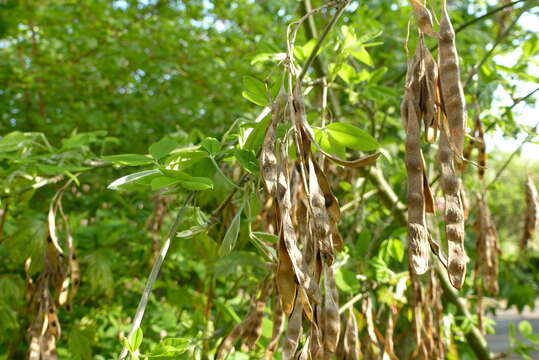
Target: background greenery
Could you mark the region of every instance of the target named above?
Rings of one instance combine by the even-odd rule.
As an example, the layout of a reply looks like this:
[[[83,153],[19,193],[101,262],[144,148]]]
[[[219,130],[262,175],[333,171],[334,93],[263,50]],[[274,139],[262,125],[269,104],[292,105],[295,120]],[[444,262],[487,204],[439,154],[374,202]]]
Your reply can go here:
[[[82,285],[71,312],[60,311],[63,334],[57,346],[60,359],[110,359],[118,354],[154,259],[155,249],[167,232],[189,186],[174,187],[166,195],[160,186],[132,186],[122,191],[107,190],[107,185],[121,176],[167,164],[179,158],[172,150],[196,145],[210,136],[221,142],[214,154],[229,178],[238,182],[242,173],[258,171],[248,163],[257,151],[257,142],[243,143],[249,128],[260,132],[260,123],[254,122],[262,108],[247,99],[255,84],[245,76],[276,82],[276,62],[266,59],[285,50],[286,25],[303,14],[304,2],[231,0],[202,1],[0,0],[0,176],[3,213],[0,237],[0,358],[21,359],[27,350],[26,329],[30,321],[26,307],[24,262],[29,255],[35,259],[31,274],[39,273],[41,252],[47,233],[47,212],[52,197],[68,178],[78,177],[64,196],[64,209],[68,215],[81,263]],[[215,227],[174,240],[150,301],[143,325],[142,352],[148,352],[166,337],[189,338],[185,358],[210,358],[221,338],[247,313],[250,295],[268,272],[266,258],[250,239],[250,226],[261,208],[255,183],[222,212]],[[352,1],[321,51],[323,62],[315,66],[326,68],[333,92],[332,116],[369,132],[379,143],[384,154],[377,164],[400,199],[405,200],[404,134],[398,114],[407,59],[405,47],[412,12],[406,1]],[[535,105],[536,95],[520,100],[539,83],[538,71],[539,35],[516,20],[520,15],[538,22],[538,1],[518,1],[511,10],[478,20],[457,33],[462,78],[470,81],[465,89],[471,124],[479,109],[484,126],[511,139],[535,131],[521,123],[521,114]],[[344,213],[341,230],[348,245],[339,260],[344,263],[337,275],[343,301],[368,288],[381,315],[396,298],[396,285],[408,270],[404,254],[405,230],[373,192],[377,187],[357,172],[334,168],[330,174],[341,205],[350,203],[351,210]],[[525,262],[517,255],[525,208],[523,184],[527,172],[537,177],[539,165],[517,157],[491,188],[489,202],[504,251],[500,270],[500,306],[533,306],[539,290],[533,254]],[[213,179],[213,189],[199,192],[179,230],[184,231],[201,225],[233,188],[204,153],[197,165],[186,169],[189,176]],[[450,11],[456,29],[504,2],[450,1]],[[222,257],[218,249],[232,219],[245,200],[253,213],[243,214],[236,248]],[[462,336],[465,327],[451,316],[456,309],[445,307],[455,346],[452,356],[466,358],[471,354]],[[297,60],[304,61],[312,48],[311,34],[301,29],[298,38]],[[236,353],[236,360],[261,354],[271,332],[271,316],[266,318],[259,348],[249,355]],[[510,154],[494,153],[486,177],[491,180]],[[464,175],[470,198],[480,187],[473,166]],[[149,154],[156,159],[147,161],[105,157],[113,154]],[[475,235],[469,226],[466,243],[473,264]],[[469,280],[461,294],[474,307],[474,297]],[[313,19],[320,30],[330,18],[324,11]],[[163,219],[163,225],[151,230],[148,219],[153,215]],[[407,319],[404,310],[395,335],[405,332]],[[506,67],[498,63],[504,56],[514,58],[514,66]],[[313,120],[318,106],[314,95],[309,103]],[[417,35],[409,34],[408,49],[413,50]],[[502,107],[499,97],[512,99],[513,103]],[[439,1],[429,1],[438,14]],[[28,189],[44,179],[47,185]],[[356,279],[355,272],[366,276],[367,280]],[[125,165],[142,165],[132,170]],[[166,210],[157,216],[159,206]]]

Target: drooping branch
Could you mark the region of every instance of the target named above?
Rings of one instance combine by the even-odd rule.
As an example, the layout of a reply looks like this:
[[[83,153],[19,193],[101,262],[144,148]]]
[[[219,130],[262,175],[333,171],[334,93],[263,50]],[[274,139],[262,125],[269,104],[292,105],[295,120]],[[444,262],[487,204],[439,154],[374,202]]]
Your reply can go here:
[[[183,216],[188,206],[194,198],[195,192],[189,192],[182,206],[177,214],[174,222],[170,229],[166,239],[154,264],[137,308],[128,337],[128,341],[131,342],[132,337],[136,330],[140,327],[149,298],[154,284],[160,271],[160,269],[168,252],[171,241],[176,235],[177,230],[183,219]],[[128,352],[127,348],[124,346],[119,357],[120,360],[125,358]]]

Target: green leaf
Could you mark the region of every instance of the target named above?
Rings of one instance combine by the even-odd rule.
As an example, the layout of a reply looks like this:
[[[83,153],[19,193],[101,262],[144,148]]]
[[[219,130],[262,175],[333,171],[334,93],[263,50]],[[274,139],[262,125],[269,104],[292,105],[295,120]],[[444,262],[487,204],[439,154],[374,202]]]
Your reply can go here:
[[[365,64],[369,66],[373,66],[374,64],[372,58],[363,45],[356,45],[349,49],[348,48],[349,53],[358,60]]]
[[[172,178],[165,176],[160,176],[153,179],[152,178],[151,184],[152,190],[156,191],[166,187],[169,186],[179,183],[180,180],[173,178]]]
[[[272,117],[267,115],[271,112],[267,107],[265,111],[264,110],[265,116],[257,123],[255,125],[251,132],[247,138],[243,147],[243,149],[252,151],[257,154],[262,146],[264,139],[269,123]]]
[[[77,148],[95,142],[99,140],[99,138],[107,135],[107,132],[103,130],[97,130],[99,131],[90,132],[75,134],[68,138],[62,140],[63,145],[62,148],[64,150]]]
[[[276,243],[278,240],[278,236],[274,234],[263,232],[252,232],[252,236],[253,235],[261,240],[272,243]]]
[[[91,346],[93,343],[93,332],[89,329],[79,329],[79,326],[73,326],[70,331],[67,337],[68,345],[70,352],[74,355],[79,357],[84,360],[92,360],[92,351]],[[127,339],[123,338],[125,339],[124,346],[127,342]],[[126,347],[130,350],[130,345]]]
[[[174,141],[170,139],[165,138],[153,144],[149,147],[149,151],[153,158],[157,160],[161,159],[167,155],[179,145]]]
[[[178,183],[184,188],[188,190],[196,191],[200,191],[204,190],[213,189],[213,183],[211,179],[203,177],[190,177],[189,179],[181,180]]]
[[[343,292],[352,293],[359,291],[360,286],[359,282],[354,273],[340,266],[335,272],[335,279],[337,287]]]
[[[17,150],[22,147],[27,143],[29,139],[27,134],[17,131],[8,134],[4,136],[0,139],[0,152],[9,152]]]
[[[244,169],[250,173],[257,173],[259,170],[259,165],[257,160],[253,152],[241,149],[235,149],[234,154],[236,158],[240,164]]]
[[[265,84],[261,81],[253,77],[249,76],[243,76],[243,84],[245,89],[246,90],[242,92],[242,96],[248,100],[260,106],[268,106],[268,98],[266,94],[266,88]]]
[[[131,346],[134,352],[135,351],[139,349],[143,339],[143,332],[141,328],[139,328],[141,327],[137,328],[131,339]]]
[[[200,145],[211,155],[215,155],[220,152],[221,146],[218,140],[212,137],[208,137],[202,141]]]
[[[118,155],[114,155],[106,156],[102,157],[103,160],[111,163],[120,165],[129,166],[138,166],[145,165],[153,163],[152,159],[144,155],[136,154],[122,154]]]
[[[213,189],[213,184],[212,180],[206,177],[194,177],[189,174],[182,171],[163,169],[162,168],[162,172],[165,176],[153,179],[151,184],[154,189],[157,189],[176,184],[180,185],[186,189],[195,191],[202,190]]]
[[[152,169],[154,170],[148,170],[134,173],[120,178],[114,181],[110,184],[109,184],[107,188],[113,190],[117,190],[120,186],[137,181],[143,178],[152,175],[161,173],[160,172],[160,171],[156,169]]]
[[[240,228],[240,220],[243,209],[244,208],[240,208],[240,209],[235,216],[232,221],[229,225],[228,229],[224,236],[222,243],[219,250],[219,254],[222,256],[228,254],[233,250],[236,245],[238,239]]]
[[[251,61],[251,65],[257,64],[258,63],[270,61],[274,61],[275,62],[284,60],[286,57],[286,53],[262,53],[255,55]]]
[[[519,331],[522,335],[522,336],[526,338],[533,334],[533,329],[532,325],[529,321],[525,320],[521,321],[520,320],[518,327]]]
[[[340,144],[354,150],[367,151],[372,151],[378,149],[379,145],[375,139],[363,130],[350,124],[344,123],[336,122],[328,125],[325,129],[329,134],[330,137]]]
[[[172,357],[176,357],[184,353],[188,350],[189,346],[189,339],[185,338],[167,338],[162,341],[148,356],[149,358]]]

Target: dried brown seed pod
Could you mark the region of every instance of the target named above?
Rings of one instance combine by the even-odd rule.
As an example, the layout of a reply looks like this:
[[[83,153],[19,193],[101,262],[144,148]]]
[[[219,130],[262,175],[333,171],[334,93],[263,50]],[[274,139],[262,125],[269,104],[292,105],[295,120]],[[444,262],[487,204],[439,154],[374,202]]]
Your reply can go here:
[[[433,29],[432,16],[428,9],[418,0],[409,0],[413,8],[414,15],[421,31],[424,33],[436,38],[440,35]]]
[[[406,165],[408,173],[408,228],[409,256],[412,270],[417,274],[422,274],[426,272],[428,267],[428,258],[430,251],[428,240],[428,232],[425,221],[425,206],[423,165],[422,161],[420,145],[420,126],[413,105],[410,100],[404,100],[409,102],[403,108],[409,113],[404,117],[406,125]]]
[[[284,108],[287,97],[283,87],[281,88],[277,98],[272,102],[271,117],[271,121],[266,132],[260,156],[260,162],[261,176],[264,181],[267,190],[270,195],[276,196],[279,167],[277,162],[276,151],[276,129],[278,124],[284,116]]]
[[[526,207],[525,221],[524,232],[521,242],[521,249],[526,250],[532,241],[537,228],[539,223],[539,202],[537,190],[534,182],[531,176],[528,176],[525,189]]]
[[[300,296],[296,296],[296,299],[293,311],[288,321],[287,330],[283,345],[282,358],[284,360],[288,360],[293,359],[297,349],[302,332],[302,313],[303,307],[300,300]]]
[[[477,212],[477,217],[474,226],[477,233],[476,248],[477,255],[479,255],[475,264],[477,275],[481,275],[482,283],[482,288],[494,295],[498,293],[498,258],[501,252],[499,247],[497,233],[491,217],[487,202],[484,196],[478,195]]]
[[[344,335],[344,344],[345,360],[358,360],[360,355],[360,349],[358,339],[358,327],[357,320],[353,311],[353,307],[350,307],[348,317],[346,328],[346,331]]]
[[[441,169],[441,187],[444,193],[445,205],[444,213],[445,229],[448,246],[448,252],[447,256],[448,266],[448,273],[451,284],[459,290],[462,286],[465,279],[467,258],[464,246],[464,217],[463,202],[461,196],[460,189],[461,185],[453,165],[451,148],[445,132],[440,133],[439,152],[439,158]]]
[[[460,72],[458,55],[455,42],[455,33],[449,16],[447,11],[446,0],[442,1],[442,13],[440,23],[439,56],[439,75],[442,98],[442,102],[447,119],[449,135],[448,140],[452,150],[455,152],[453,155],[455,161],[460,164],[463,157],[463,147],[466,118],[466,108],[463,89],[460,78]]]
[[[324,321],[324,326],[323,330],[324,338],[324,346],[325,352],[331,354],[335,352],[338,344],[340,332],[340,324],[338,304],[338,293],[333,272],[331,266],[326,266],[325,271],[324,278],[325,294],[323,311]]]
[[[273,325],[271,339],[266,352],[266,358],[271,359],[276,348],[284,328],[284,313],[281,307],[281,302],[277,299],[276,299],[273,312]]]

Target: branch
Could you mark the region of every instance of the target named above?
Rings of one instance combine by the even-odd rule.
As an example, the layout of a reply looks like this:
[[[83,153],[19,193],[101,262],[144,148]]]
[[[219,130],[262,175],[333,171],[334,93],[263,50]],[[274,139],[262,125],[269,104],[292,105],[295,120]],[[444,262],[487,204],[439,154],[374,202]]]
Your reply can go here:
[[[498,37],[492,47],[483,57],[476,66],[474,66],[468,75],[463,87],[467,88],[471,81],[473,77],[477,72],[483,65],[493,54],[496,49],[502,42],[511,32],[515,26],[522,15],[528,10],[528,6],[523,6],[521,10],[504,32]]]
[[[307,70],[312,64],[314,60],[317,56],[317,54],[320,49],[322,44],[327,36],[334,26],[337,21],[340,17],[348,4],[348,1],[346,1],[341,5],[339,5],[336,12],[330,22],[326,26],[322,34],[319,38],[316,44],[309,57],[306,61],[302,68],[302,70],[297,81],[301,82],[306,74]]]
[[[533,138],[536,134],[529,134],[519,145],[512,153],[505,162],[500,169],[499,169],[494,178],[486,187],[486,189],[488,189],[493,185],[494,185],[501,175],[505,170],[511,162],[516,155],[524,145],[525,144]],[[536,132],[538,127],[539,127],[539,122],[537,122],[533,129],[534,132]]]
[[[520,0],[501,6],[490,11],[485,14],[464,23],[457,28],[456,27],[455,34],[460,32],[468,27],[493,15],[509,7],[524,1],[531,1],[529,0]],[[406,69],[390,82],[392,83],[400,81],[406,74]],[[438,43],[429,49],[432,52],[438,48]]]
[[[486,342],[483,336],[477,328],[471,321],[472,317],[467,308],[465,303],[460,299],[456,291],[450,283],[445,270],[440,265],[438,261],[436,261],[434,266],[439,279],[440,279],[443,290],[449,302],[456,306],[458,314],[469,320],[471,325],[469,330],[465,335],[467,342],[470,346],[479,360],[489,360],[492,358]]]
[[[517,0],[506,4],[496,8],[488,12],[483,15],[466,22],[459,26],[455,31],[457,33],[472,25],[497,13],[507,8],[517,4],[529,0]]]
[[[156,280],[163,262],[169,249],[171,241],[176,235],[178,226],[181,224],[184,213],[187,207],[193,199],[195,192],[189,192],[181,208],[178,212],[174,222],[161,249],[159,256],[153,266],[137,308],[128,337],[128,341],[131,342],[132,337],[135,332],[140,326],[153,286]],[[127,355],[128,351],[126,347],[124,346],[119,357],[120,360],[124,359]]]
[[[521,97],[514,100],[513,104],[507,109],[505,113],[506,113],[511,110],[523,101],[524,101],[532,96],[537,92],[539,91],[539,87],[538,87],[532,91],[524,96]],[[498,122],[499,118],[498,118],[490,124],[485,130],[484,132],[486,133],[492,129]]]
[[[313,67],[316,74],[318,78],[323,79],[327,77],[327,73],[325,70],[325,64],[320,56],[315,56],[313,62]],[[309,39],[313,39],[318,37],[318,33],[316,28],[316,24],[313,17],[309,17],[307,21],[303,23],[308,40]],[[328,96],[331,102],[335,117],[339,118],[341,115],[341,111],[339,102],[333,90],[327,85]],[[301,11],[306,14],[312,11],[312,6],[310,0],[304,0],[301,4]]]

